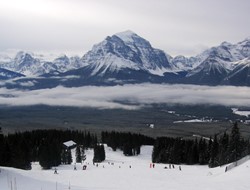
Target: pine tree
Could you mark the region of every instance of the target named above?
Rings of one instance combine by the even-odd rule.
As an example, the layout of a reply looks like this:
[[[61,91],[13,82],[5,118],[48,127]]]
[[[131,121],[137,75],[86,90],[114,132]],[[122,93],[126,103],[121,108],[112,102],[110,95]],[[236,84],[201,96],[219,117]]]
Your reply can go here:
[[[81,163],[82,161],[82,153],[81,148],[82,147],[78,146],[77,145],[75,154],[76,158],[76,162],[78,163]]]
[[[206,164],[207,164],[206,156],[207,152],[207,145],[205,141],[205,139],[201,138],[199,142],[199,164],[203,165]]]
[[[225,164],[228,163],[228,151],[229,137],[225,132],[221,138],[220,137],[219,144],[219,149],[218,158],[219,164],[220,166]]]
[[[101,161],[104,161],[106,158],[105,149],[103,143],[100,148],[101,156]]]
[[[215,135],[212,145],[211,154],[210,153],[209,167],[214,167],[219,165],[219,163],[217,159],[216,159],[218,155],[219,149],[219,145],[217,140],[217,136]]]
[[[100,162],[104,161],[106,157],[105,152],[104,145],[102,145],[96,144],[94,147],[94,153],[93,162]]]
[[[71,164],[73,160],[72,159],[72,154],[70,149],[67,149],[67,158],[66,156],[67,160],[67,164]]]
[[[43,142],[39,148],[39,163],[43,169],[50,169],[52,164],[51,165],[50,154],[50,150],[48,144],[45,142]]]
[[[136,149],[136,155],[139,155],[141,151],[141,146],[137,146]]]
[[[169,162],[174,164],[178,164],[181,163],[181,156],[182,152],[181,145],[181,140],[179,139],[175,139],[175,141],[171,151],[171,154]]]
[[[197,138],[192,144],[191,150],[188,154],[188,164],[195,164],[199,162],[199,156],[198,149],[198,145]]]
[[[85,161],[86,160],[86,156],[84,147],[82,147],[81,152],[82,157],[82,161]]]
[[[126,143],[123,148],[123,154],[126,156],[132,156],[133,154],[132,147],[130,143]]]
[[[12,146],[12,153],[11,162],[13,167],[23,169],[27,169],[25,170],[31,169],[31,162],[30,149],[25,139],[21,136],[19,140],[18,138],[19,143],[14,146]]]
[[[230,162],[233,162],[241,158],[241,155],[243,151],[242,143],[240,134],[237,122],[236,122],[233,127],[231,131],[229,144],[228,153],[228,159],[229,157],[228,161]]]
[[[61,156],[61,162],[62,164],[66,164],[67,162],[67,156],[66,149],[62,149]]]

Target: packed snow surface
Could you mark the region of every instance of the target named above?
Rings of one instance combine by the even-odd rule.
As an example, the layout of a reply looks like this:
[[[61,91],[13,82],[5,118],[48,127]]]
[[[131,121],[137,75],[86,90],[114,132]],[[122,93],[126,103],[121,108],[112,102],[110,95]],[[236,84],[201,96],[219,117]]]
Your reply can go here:
[[[170,166],[167,164],[156,164],[154,168],[150,168],[150,163],[152,150],[152,146],[144,146],[141,151],[141,155],[133,157],[127,157],[123,156],[121,151],[113,152],[110,148],[106,147],[106,158],[105,162],[98,164],[98,167],[93,165],[92,161],[93,155],[93,150],[87,150],[87,170],[82,170],[82,164],[76,164],[77,170],[73,170],[75,164],[69,165],[57,166],[58,174],[54,174],[54,169],[48,170],[41,170],[40,166],[36,163],[34,163],[31,171],[27,171],[11,168],[1,167],[0,180],[0,190],[7,190],[13,189],[22,190],[64,190],[68,189],[75,190],[164,190],[168,189],[175,190],[233,190],[250,190],[250,184],[249,178],[250,168],[250,160],[241,165],[225,173],[225,166],[212,169],[210,169],[206,166],[201,166],[195,165],[193,166],[181,165],[181,171],[179,170],[179,166],[176,164],[174,169],[163,169]]]

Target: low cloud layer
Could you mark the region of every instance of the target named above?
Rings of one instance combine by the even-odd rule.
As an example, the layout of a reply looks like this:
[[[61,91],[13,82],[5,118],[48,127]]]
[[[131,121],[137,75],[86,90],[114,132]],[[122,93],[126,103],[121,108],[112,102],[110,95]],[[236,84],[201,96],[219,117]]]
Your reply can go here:
[[[47,89],[27,91],[12,89],[0,88],[0,105],[17,106],[36,105],[41,104],[55,106],[66,106],[91,107],[105,109],[113,109],[117,108],[124,109],[137,109],[143,106],[155,103],[161,104],[162,103],[175,104],[177,103],[186,105],[203,104],[221,105],[230,106],[250,106],[250,87],[243,87],[223,86],[213,87],[193,85],[169,85],[147,84],[131,85],[105,87],[88,86],[75,88],[68,88],[60,86],[52,89]]]

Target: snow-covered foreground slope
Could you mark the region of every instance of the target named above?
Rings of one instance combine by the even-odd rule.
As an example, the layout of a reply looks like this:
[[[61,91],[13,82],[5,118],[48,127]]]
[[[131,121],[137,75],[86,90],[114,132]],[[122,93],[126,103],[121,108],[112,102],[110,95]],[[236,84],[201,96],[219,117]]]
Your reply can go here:
[[[181,167],[182,171],[179,170],[179,166],[177,166],[173,169],[164,169],[164,167],[169,165],[160,164],[156,164],[154,169],[149,167],[151,158],[152,147],[148,146],[144,146],[141,151],[141,155],[134,157],[124,157],[120,151],[114,152],[106,146],[106,161],[98,165],[98,167],[93,165],[91,161],[93,157],[93,150],[87,150],[87,161],[89,164],[86,171],[84,171],[81,164],[77,164],[77,171],[73,170],[73,165],[62,166],[58,167],[58,174],[54,174],[53,170],[41,170],[40,166],[36,164],[33,165],[33,169],[30,171],[26,171],[10,168],[1,167],[0,180],[0,190],[10,190],[12,182],[12,189],[25,190],[63,190],[67,189],[76,190],[162,190],[164,189],[179,190],[183,189],[188,190],[209,190],[207,189],[216,190],[246,190],[250,189],[250,183],[249,178],[250,174],[250,161],[225,173],[225,167],[221,167],[210,169],[206,166],[190,166],[182,165]],[[110,164],[114,162],[114,166]]]

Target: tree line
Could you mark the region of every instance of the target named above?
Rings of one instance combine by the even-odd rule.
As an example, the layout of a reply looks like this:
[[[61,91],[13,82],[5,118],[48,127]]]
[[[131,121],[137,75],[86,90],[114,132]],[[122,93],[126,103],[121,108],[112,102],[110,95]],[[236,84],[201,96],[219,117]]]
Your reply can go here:
[[[113,151],[116,151],[118,149],[122,150],[124,155],[127,156],[139,155],[140,153],[141,144],[142,145],[153,145],[155,141],[156,140],[152,138],[144,135],[139,134],[135,134],[123,132],[117,132],[113,131],[109,132],[106,131],[101,133],[102,142],[106,144],[107,144],[107,146],[111,147]]]
[[[187,164],[198,164],[203,165],[207,164],[210,167],[214,167],[222,165],[236,161],[250,153],[250,144],[248,140],[244,140],[241,135],[237,123],[235,123],[232,128],[231,132],[229,134],[225,132],[222,136],[219,137],[216,135],[208,140],[204,138],[197,139],[193,140],[187,140],[180,138],[175,138],[161,137],[156,139],[153,149],[152,158],[152,162],[157,163]]]
[[[107,143],[114,151],[118,148],[123,150],[124,155],[129,156],[140,154],[140,145],[153,145],[155,139],[139,134],[112,132],[102,132],[101,141],[99,142],[96,134],[90,134],[90,132],[83,131],[59,130],[35,130],[19,133],[5,135],[0,134],[0,165],[2,166],[13,167],[27,170],[31,168],[31,162],[38,161],[43,169],[50,169],[51,167],[55,167],[61,164],[72,164],[72,159],[71,150],[63,146],[64,141],[72,140],[77,143],[76,150],[76,162],[83,162],[86,158],[85,149],[89,148],[93,148],[94,151],[93,162],[100,162],[104,161],[106,157],[103,143]]]
[[[84,146],[81,151],[84,151],[85,148],[93,148],[97,142],[97,136],[85,131],[74,131],[68,130],[64,131],[60,130],[37,130],[33,131],[24,132],[20,133],[10,134],[6,136],[0,134],[0,165],[3,166],[13,167],[23,169],[31,169],[31,162],[35,161],[39,161],[40,165],[45,169],[48,169],[54,166],[57,166],[61,164],[68,164],[72,162],[72,158],[71,151],[69,151],[63,146],[63,142],[70,140],[74,140],[78,144]]]
[[[31,169],[31,162],[38,161],[43,168],[46,169],[63,164],[70,164],[72,161],[71,151],[62,146],[64,141],[72,140],[76,142],[78,146],[76,148],[76,162],[83,162],[86,158],[85,149],[90,148],[94,148],[94,153],[93,162],[100,162],[104,161],[106,157],[104,143],[115,151],[118,149],[122,150],[125,156],[131,156],[140,154],[141,145],[153,145],[152,160],[153,163],[189,164],[209,165],[209,167],[214,167],[236,161],[250,153],[250,143],[241,136],[237,123],[235,123],[230,133],[225,133],[220,136],[215,135],[213,138],[207,139],[203,138],[192,140],[178,138],[160,137],[156,139],[139,134],[135,134],[123,132],[101,132],[101,141],[98,141],[96,134],[90,134],[90,132],[82,131],[74,131],[68,130],[64,131],[60,130],[38,130],[12,134],[4,136],[0,131],[0,165],[2,166],[13,167],[23,169]]]

